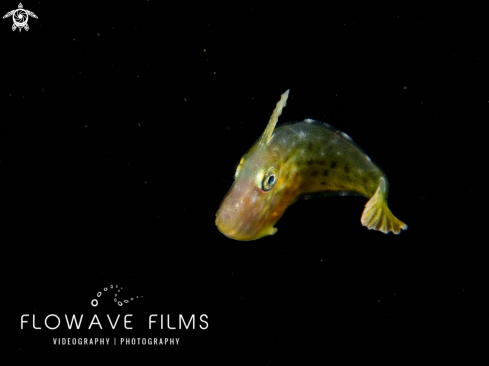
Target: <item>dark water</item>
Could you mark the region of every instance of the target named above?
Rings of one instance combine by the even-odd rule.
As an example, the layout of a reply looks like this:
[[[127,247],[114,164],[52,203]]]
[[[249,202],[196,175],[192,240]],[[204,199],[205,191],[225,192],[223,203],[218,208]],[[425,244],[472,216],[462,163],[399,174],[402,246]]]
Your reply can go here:
[[[74,359],[83,353],[116,359],[132,352],[145,362],[272,365],[285,363],[292,354],[325,362],[337,359],[399,359],[424,353],[437,357],[481,352],[486,344],[479,338],[485,306],[484,206],[482,129],[488,118],[487,65],[481,22],[454,15],[403,14],[385,10],[355,15],[344,9],[324,12],[298,4],[293,8],[268,9],[250,4],[167,7],[151,0],[132,4],[71,4],[61,7],[43,2],[23,3],[39,17],[28,19],[29,31],[11,31],[12,18],[2,19],[1,149],[2,223],[4,302],[13,306],[3,312],[19,363],[31,356]],[[236,163],[263,131],[281,94],[290,88],[290,97],[278,123],[311,118],[327,121],[348,134],[385,171],[390,183],[389,203],[393,213],[410,227],[398,236],[366,230],[359,222],[366,199],[359,197],[317,198],[293,204],[278,223],[276,235],[251,242],[232,241],[220,233],[214,224],[215,214],[232,181]],[[195,316],[194,329],[148,329],[150,314],[170,316],[172,325]],[[179,346],[112,345],[113,338],[179,338]],[[101,338],[111,338],[110,346],[53,346],[53,338]],[[66,330],[64,315],[85,315],[80,331]],[[61,318],[60,328],[49,331],[42,321],[52,313]],[[132,301],[117,307],[110,285],[124,287],[118,296]],[[123,316],[132,313],[132,329],[124,329]],[[113,331],[106,316],[122,316]],[[98,315],[101,325],[87,329],[94,314]],[[2,3],[4,14],[18,5]],[[20,329],[22,314],[28,314],[28,322]],[[56,326],[56,318],[50,317],[47,325]],[[33,316],[41,329],[33,330]]]

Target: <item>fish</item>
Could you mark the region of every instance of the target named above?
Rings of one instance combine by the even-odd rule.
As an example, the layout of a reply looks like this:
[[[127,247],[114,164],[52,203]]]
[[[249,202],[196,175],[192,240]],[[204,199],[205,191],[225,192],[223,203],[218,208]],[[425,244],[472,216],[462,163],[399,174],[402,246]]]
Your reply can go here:
[[[229,238],[242,241],[250,241],[274,234],[278,231],[274,226],[283,215],[287,208],[301,197],[309,197],[314,194],[322,194],[359,195],[368,198],[361,217],[361,224],[371,230],[377,230],[386,234],[390,232],[397,234],[407,229],[407,225],[395,217],[387,205],[388,181],[382,170],[344,133],[325,123],[309,119],[276,127],[277,122],[287,101],[289,90],[287,90],[276,105],[264,132],[241,159],[236,169],[234,180],[230,189],[222,201],[216,214],[215,223],[219,231]]]

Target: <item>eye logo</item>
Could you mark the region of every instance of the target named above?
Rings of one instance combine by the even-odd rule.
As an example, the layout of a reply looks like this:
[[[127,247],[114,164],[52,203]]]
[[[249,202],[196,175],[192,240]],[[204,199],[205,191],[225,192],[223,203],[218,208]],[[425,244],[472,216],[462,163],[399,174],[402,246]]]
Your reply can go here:
[[[123,306],[123,304],[127,304],[129,301],[133,301],[134,299],[143,298],[143,296],[138,296],[130,298],[130,300],[124,299],[125,300],[120,299],[120,296],[118,299],[118,295],[123,288],[122,287],[118,288],[118,285],[110,285],[110,289],[112,289],[116,291],[114,295],[114,302],[116,302],[119,306]],[[92,307],[97,307],[98,305],[98,300],[94,298],[91,302]],[[97,298],[101,297],[102,296],[102,290],[97,293]],[[103,290],[105,293],[109,290],[106,286]]]
[[[37,15],[30,11],[25,9],[23,9],[23,5],[19,2],[18,8],[11,11],[4,15],[3,18],[4,19],[8,17],[12,16],[14,25],[13,23],[12,30],[15,31],[18,27],[19,33],[23,27],[27,32],[29,29],[29,27],[27,23],[28,21],[29,16],[30,16],[37,19]]]

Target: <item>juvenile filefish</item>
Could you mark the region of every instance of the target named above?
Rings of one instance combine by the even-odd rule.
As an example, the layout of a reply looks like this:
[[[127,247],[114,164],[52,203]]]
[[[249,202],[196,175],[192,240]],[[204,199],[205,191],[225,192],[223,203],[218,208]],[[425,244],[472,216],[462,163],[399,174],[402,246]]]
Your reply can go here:
[[[275,127],[282,110],[285,107],[289,89],[281,96],[263,134],[242,158],[236,170],[234,182],[230,190],[224,198],[216,215],[216,225],[223,234],[230,238],[238,240],[252,240],[277,233],[274,225],[283,214],[287,207],[296,201],[298,197],[319,192],[362,195],[369,199],[365,206],[360,222],[366,227],[386,233],[393,232],[397,234],[408,226],[393,215],[387,205],[388,183],[386,176],[370,159],[347,135],[326,124],[307,119],[297,123]]]

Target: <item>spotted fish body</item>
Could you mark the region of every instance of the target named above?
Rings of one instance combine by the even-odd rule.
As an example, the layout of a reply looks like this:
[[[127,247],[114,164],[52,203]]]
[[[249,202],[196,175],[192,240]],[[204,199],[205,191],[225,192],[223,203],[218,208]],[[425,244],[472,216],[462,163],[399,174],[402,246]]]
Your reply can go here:
[[[322,192],[331,192],[361,195],[369,198],[361,219],[362,225],[387,233],[391,231],[397,234],[408,227],[391,213],[387,205],[388,182],[386,176],[348,136],[326,124],[308,120],[275,128],[276,123],[286,102],[288,95],[288,90],[278,103],[264,133],[260,138],[242,158],[236,170],[235,180],[230,190],[224,199],[216,215],[216,224],[219,230],[228,237],[239,240],[253,240],[268,235],[273,235],[277,230],[273,226],[283,214],[288,206],[295,202],[300,196]]]

